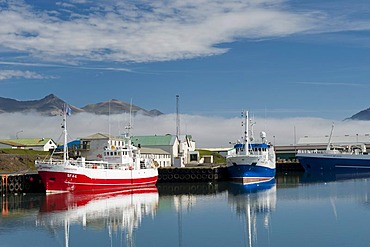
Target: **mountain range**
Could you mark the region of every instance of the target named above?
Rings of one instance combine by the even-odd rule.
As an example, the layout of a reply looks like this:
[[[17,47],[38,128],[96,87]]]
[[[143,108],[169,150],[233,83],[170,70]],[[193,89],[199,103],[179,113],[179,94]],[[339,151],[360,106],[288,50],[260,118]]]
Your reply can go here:
[[[158,110],[154,109],[149,111],[137,106],[124,102],[114,99],[104,102],[94,104],[90,104],[80,108],[69,104],[53,94],[51,94],[39,100],[20,101],[13,99],[0,97],[0,113],[30,112],[37,112],[43,115],[55,116],[60,114],[63,108],[64,104],[68,104],[72,110],[72,114],[80,113],[85,112],[91,113],[99,115],[118,114],[126,113],[139,114],[150,116],[158,116],[164,114]]]
[[[150,110],[146,110],[140,107],[124,102],[114,99],[99,103],[93,104],[89,104],[85,106],[80,108],[69,104],[53,94],[51,94],[39,100],[21,101],[13,99],[0,97],[0,113],[30,112],[37,112],[43,115],[55,116],[60,115],[62,109],[64,104],[68,104],[72,110],[72,114],[80,113],[85,112],[100,115],[130,113],[130,110],[133,115],[140,114],[148,116],[158,116],[164,114],[156,109]],[[346,119],[355,120],[370,120],[370,107],[357,113]]]

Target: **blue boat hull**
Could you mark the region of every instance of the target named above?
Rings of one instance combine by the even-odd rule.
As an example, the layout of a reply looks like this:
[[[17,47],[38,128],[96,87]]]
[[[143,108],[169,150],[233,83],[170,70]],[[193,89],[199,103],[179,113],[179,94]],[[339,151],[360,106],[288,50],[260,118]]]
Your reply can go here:
[[[244,183],[251,183],[265,181],[271,180],[275,176],[276,170],[277,169],[273,169],[266,167],[255,165],[238,165],[240,164],[236,165],[229,166],[227,170],[228,172],[229,177],[232,181]]]
[[[335,172],[365,172],[363,171],[370,172],[370,155],[368,159],[360,159],[340,157],[316,157],[297,157],[300,163],[304,168],[306,172],[326,172],[330,171]]]

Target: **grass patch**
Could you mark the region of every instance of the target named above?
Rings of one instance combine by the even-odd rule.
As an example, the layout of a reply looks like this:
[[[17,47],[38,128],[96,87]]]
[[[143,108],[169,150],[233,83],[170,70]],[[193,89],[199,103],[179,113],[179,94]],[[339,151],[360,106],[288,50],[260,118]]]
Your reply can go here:
[[[226,162],[226,158],[221,155],[217,152],[211,152],[213,151],[198,149],[200,150],[196,150],[199,152],[200,158],[201,158],[206,155],[213,155],[213,163],[216,164],[225,164]]]
[[[6,154],[25,155],[47,155],[50,153],[47,151],[32,150],[26,149],[13,149],[9,148],[7,149],[0,149],[0,153]]]

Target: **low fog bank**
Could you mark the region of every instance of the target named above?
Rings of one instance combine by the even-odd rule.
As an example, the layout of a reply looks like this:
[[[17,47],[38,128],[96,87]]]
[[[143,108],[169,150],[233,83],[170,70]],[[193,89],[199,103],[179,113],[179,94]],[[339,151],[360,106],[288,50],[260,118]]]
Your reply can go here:
[[[333,136],[353,135],[357,134],[362,135],[370,133],[370,121],[341,121],[317,118],[305,118],[265,119],[255,118],[254,133],[255,139],[259,139],[259,134],[262,130],[266,132],[268,141],[277,145],[290,145],[298,142],[299,138],[306,136],[320,136],[329,135],[333,122],[335,125]],[[180,134],[190,134],[196,142],[197,148],[206,147],[226,147],[230,146],[229,142],[235,142],[242,137],[244,129],[241,124],[243,119],[237,118],[207,117],[194,115],[180,115]],[[0,139],[31,138],[51,138],[58,142],[62,142],[62,117],[58,116],[55,117],[43,116],[33,113],[26,114],[20,113],[4,113],[0,115]],[[130,119],[128,114],[113,115],[109,116],[80,113],[69,117],[67,122],[69,137],[69,141],[100,132],[113,135],[119,135],[127,131],[124,127],[129,125]],[[175,134],[176,130],[176,114],[169,114],[156,117],[150,117],[139,115],[132,117],[131,124],[133,127],[130,131],[130,135],[154,135]]]

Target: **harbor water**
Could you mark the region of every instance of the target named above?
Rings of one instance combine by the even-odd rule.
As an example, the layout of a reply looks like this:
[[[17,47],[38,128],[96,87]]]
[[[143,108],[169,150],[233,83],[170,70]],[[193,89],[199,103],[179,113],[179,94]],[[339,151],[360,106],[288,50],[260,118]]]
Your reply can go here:
[[[263,184],[248,186],[226,182],[180,183],[159,183],[153,187],[134,189],[112,193],[90,194],[63,194],[47,196],[40,193],[30,194],[10,194],[1,198],[2,212],[0,219],[0,247],[34,247],[67,246],[71,247],[94,246],[129,246],[146,247],[153,246],[168,247],[179,246],[183,247],[226,246],[244,247],[249,246],[269,247],[342,246],[358,247],[369,246],[370,240],[369,228],[370,212],[370,174],[329,174],[285,173],[277,175],[275,179]]]

